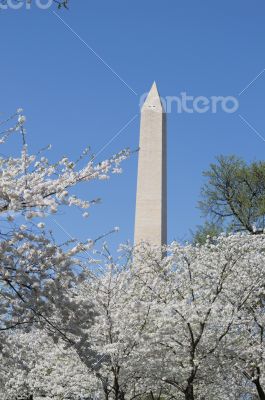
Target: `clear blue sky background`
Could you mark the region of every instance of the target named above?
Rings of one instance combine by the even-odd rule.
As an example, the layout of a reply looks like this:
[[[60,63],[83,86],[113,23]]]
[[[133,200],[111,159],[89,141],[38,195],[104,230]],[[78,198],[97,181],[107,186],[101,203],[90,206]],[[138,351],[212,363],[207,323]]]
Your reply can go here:
[[[126,1],[122,0],[108,1],[71,0],[69,11],[39,10],[33,6],[31,10],[9,10],[0,12],[1,51],[0,112],[7,116],[18,107],[23,107],[27,116],[28,141],[32,152],[50,143],[54,144],[51,156],[54,160],[65,153],[75,160],[85,146],[90,145],[96,153],[139,112],[139,96],[150,88],[153,80],[157,81],[162,96],[178,95],[182,90],[193,96],[229,95],[236,96],[265,68],[265,5],[262,0],[184,1],[169,0],[159,1],[144,0]],[[238,114],[178,114],[174,112],[168,116],[169,213],[169,239],[185,240],[189,238],[189,231],[201,223],[200,212],[196,207],[203,181],[202,173],[218,154],[236,154],[249,161],[264,158],[265,142],[239,118]],[[75,211],[59,216],[58,220],[70,234],[76,237],[95,237],[115,226],[121,227],[120,233],[110,239],[113,245],[133,238],[137,161],[137,155],[124,163],[124,175],[113,177],[110,181],[83,185],[78,192],[87,198],[102,197],[102,204],[91,209],[91,217],[86,221]],[[262,73],[240,97],[240,114],[265,138],[265,73]],[[126,147],[138,148],[139,122],[138,117],[100,154],[99,161]],[[108,63],[137,94],[137,96],[59,20],[53,11],[58,13],[73,30]],[[19,150],[13,141],[14,151]],[[65,239],[65,234],[60,232],[61,237]]]

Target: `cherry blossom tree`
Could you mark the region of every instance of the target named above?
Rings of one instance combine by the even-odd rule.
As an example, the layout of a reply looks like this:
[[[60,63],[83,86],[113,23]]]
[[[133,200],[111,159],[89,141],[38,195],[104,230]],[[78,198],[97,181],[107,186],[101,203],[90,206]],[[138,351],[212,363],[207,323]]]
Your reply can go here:
[[[114,261],[107,251],[107,259],[104,268],[104,273],[99,280],[95,280],[91,283],[82,285],[80,293],[83,298],[87,298],[91,296],[91,302],[93,298],[95,317],[94,322],[87,331],[87,339],[98,357],[94,367],[101,389],[105,399],[110,399],[121,400],[138,398],[146,393],[148,389],[139,371],[140,365],[144,360],[140,353],[141,344],[144,339],[146,328],[149,322],[150,310],[150,304],[146,303],[141,304],[134,277],[131,273],[130,263],[121,264]]]
[[[153,248],[139,249],[134,256],[134,265],[136,275],[142,284],[145,301],[151,301],[155,312],[150,314],[153,319],[146,334],[145,356],[148,361],[148,375],[154,382],[163,381],[165,390],[170,390],[168,395],[178,399],[192,400],[197,399],[225,399],[246,398],[246,394],[253,395],[255,387],[260,399],[264,399],[263,394],[261,372],[263,368],[263,322],[260,316],[265,313],[257,308],[257,303],[262,309],[264,292],[264,236],[257,239],[244,234],[217,238],[215,243],[209,242],[201,246],[184,246],[174,243],[168,248],[168,256],[161,259],[161,255],[154,255]],[[228,357],[231,366],[222,373]],[[239,369],[238,359],[246,364]],[[234,378],[228,380],[227,376],[231,375],[234,371]],[[252,386],[245,381],[244,377],[248,378]],[[224,382],[230,382],[229,390]],[[245,392],[241,391],[245,385]]]
[[[1,399],[5,400],[22,399],[52,399],[56,400],[67,399],[88,399],[97,398],[97,383],[96,379],[93,375],[88,373],[86,366],[81,362],[73,347],[69,348],[65,348],[65,344],[60,338],[57,343],[44,331],[34,329],[29,332],[16,331],[12,334],[8,335],[5,351],[1,357],[1,364],[2,366],[0,374],[1,378]]]
[[[47,330],[53,341],[42,330],[40,336],[32,337],[33,332],[17,333],[11,357],[8,352],[15,335],[9,330],[4,333],[8,336],[9,346],[4,346],[2,354],[8,361],[3,361],[5,378],[5,400],[11,400],[10,388],[17,385],[16,396],[24,391],[34,399],[41,394],[56,399],[67,398],[69,392],[72,400],[79,400],[79,395],[93,396],[97,399],[114,400],[170,400],[245,400],[264,399],[264,342],[263,337],[264,309],[264,235],[239,234],[220,237],[197,246],[173,243],[164,250],[165,255],[161,258],[161,250],[144,243],[133,249],[124,245],[120,257],[115,261],[106,247],[99,255],[97,251],[89,262],[97,266],[97,274],[87,275],[79,284],[67,289],[68,303],[73,306],[66,318],[58,312],[53,318],[57,325],[62,327],[71,320],[71,328],[67,333],[76,340],[73,346],[58,335],[58,344],[54,340],[54,332]],[[36,348],[28,349],[26,343],[36,343]],[[58,360],[58,349],[64,355]],[[86,316],[86,310],[90,312],[90,316]],[[45,387],[49,389],[49,393],[45,392]]]
[[[79,287],[68,289],[69,304],[74,304],[74,310],[78,311],[77,319],[73,319],[69,330],[69,316],[67,316],[67,328],[68,338],[74,339],[74,345],[62,340],[61,336],[46,328],[38,333],[37,329],[25,332],[23,327],[14,334],[10,331],[6,332],[8,339],[5,344],[2,354],[2,363],[5,367],[2,373],[5,382],[4,399],[11,400],[13,396],[22,396],[35,398],[40,395],[55,399],[68,398],[72,398],[77,400],[82,399],[81,395],[91,396],[95,399],[133,399],[148,393],[148,387],[137,371],[136,365],[144,367],[144,354],[140,358],[137,350],[141,345],[149,318],[150,304],[140,304],[137,299],[138,294],[134,278],[131,274],[129,263],[121,264],[115,263],[105,247],[104,253],[107,258],[100,265],[98,259],[93,260],[99,272],[80,283]],[[65,323],[63,316],[57,313],[55,318],[57,326],[63,327]],[[90,310],[93,304],[93,313],[88,319],[86,310]],[[48,331],[51,338],[46,335]],[[73,359],[69,364],[68,359]]]
[[[124,151],[100,163],[95,163],[94,156],[89,154],[89,150],[85,150],[77,162],[73,162],[64,157],[52,165],[42,151],[35,155],[29,154],[28,147],[26,143],[25,117],[20,109],[9,119],[1,123],[1,146],[5,145],[11,135],[16,135],[22,139],[22,148],[20,156],[0,156],[0,212],[1,220],[0,243],[0,255],[1,259],[0,268],[0,330],[2,331],[33,322],[48,324],[49,328],[59,333],[67,340],[67,334],[56,326],[51,317],[59,307],[63,314],[72,309],[66,295],[67,289],[75,286],[83,277],[82,272],[86,267],[84,262],[80,262],[78,255],[91,249],[94,240],[88,240],[83,243],[76,241],[61,244],[56,243],[51,233],[45,229],[44,219],[51,214],[55,215],[62,206],[66,207],[75,206],[84,211],[88,208],[98,200],[81,200],[73,191],[79,183],[103,179],[108,179],[111,174],[120,172],[120,163],[129,155],[128,151]],[[81,161],[83,166],[79,167]]]

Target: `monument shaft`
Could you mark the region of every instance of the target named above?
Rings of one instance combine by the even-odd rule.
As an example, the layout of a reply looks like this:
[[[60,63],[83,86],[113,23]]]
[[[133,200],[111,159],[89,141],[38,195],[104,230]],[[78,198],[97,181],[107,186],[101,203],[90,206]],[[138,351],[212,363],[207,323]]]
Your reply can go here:
[[[138,166],[137,195],[136,202],[135,231],[135,244],[145,241],[153,245],[161,246],[167,243],[167,146],[166,117],[155,82],[142,108],[141,113],[140,144]]]

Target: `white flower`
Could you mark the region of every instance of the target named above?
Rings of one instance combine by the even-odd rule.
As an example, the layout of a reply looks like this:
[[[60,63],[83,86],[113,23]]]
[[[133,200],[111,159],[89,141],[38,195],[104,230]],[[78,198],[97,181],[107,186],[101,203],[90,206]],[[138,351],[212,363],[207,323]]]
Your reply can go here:
[[[122,168],[115,167],[115,169],[114,167],[112,172],[115,174],[121,174],[122,172]]]
[[[54,205],[53,204],[50,208],[51,213],[56,213],[57,211],[57,207]]]
[[[44,229],[45,227],[45,223],[41,222],[37,224],[38,228],[40,229]]]
[[[19,115],[18,119],[18,123],[21,125],[23,125],[26,121],[26,117],[23,115]]]
[[[89,217],[89,213],[87,212],[85,212],[81,215],[85,218],[88,218]]]
[[[119,232],[120,228],[118,227],[114,227],[114,229],[112,229],[116,232]]]

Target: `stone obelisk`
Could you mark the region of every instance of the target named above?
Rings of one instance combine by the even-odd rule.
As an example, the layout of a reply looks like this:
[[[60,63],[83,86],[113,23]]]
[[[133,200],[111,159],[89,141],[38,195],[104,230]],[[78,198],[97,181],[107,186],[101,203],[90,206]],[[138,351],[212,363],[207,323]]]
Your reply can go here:
[[[137,191],[135,225],[135,234],[134,241],[136,245],[144,241],[156,246],[160,246],[167,243],[167,143],[166,120],[166,114],[161,101],[156,84],[154,83],[141,110],[140,144],[139,149]]]

